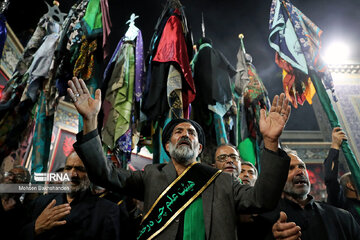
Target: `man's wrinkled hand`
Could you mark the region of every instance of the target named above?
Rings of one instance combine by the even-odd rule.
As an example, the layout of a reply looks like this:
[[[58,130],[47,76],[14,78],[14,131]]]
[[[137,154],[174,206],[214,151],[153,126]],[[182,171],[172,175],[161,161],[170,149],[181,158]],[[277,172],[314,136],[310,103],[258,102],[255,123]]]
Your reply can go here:
[[[56,206],[55,207],[56,201],[54,198],[42,212],[36,220],[35,224],[35,228],[34,230],[36,235],[38,235],[57,226],[60,226],[66,224],[66,220],[62,220],[66,215],[70,214],[70,210],[71,208],[68,204],[64,204]]]
[[[293,222],[287,222],[287,216],[284,211],[280,211],[280,216],[277,222],[273,225],[272,229],[273,235],[276,240],[280,239],[289,240],[300,240],[301,232],[301,228],[298,226]]]
[[[335,127],[332,132],[332,143],[331,148],[333,148],[339,150],[343,141],[343,140],[347,140],[347,138],[345,132],[339,127]]]

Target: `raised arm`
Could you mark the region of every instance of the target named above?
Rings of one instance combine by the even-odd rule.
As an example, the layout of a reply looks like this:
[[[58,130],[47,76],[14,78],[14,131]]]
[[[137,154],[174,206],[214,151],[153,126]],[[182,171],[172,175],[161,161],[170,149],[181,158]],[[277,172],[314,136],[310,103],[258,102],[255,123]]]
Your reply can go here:
[[[280,97],[275,95],[270,112],[267,116],[265,110],[261,110],[260,123],[260,130],[263,135],[265,148],[261,154],[261,171],[254,187],[244,192],[241,190],[242,186],[236,186],[234,195],[237,203],[237,209],[240,213],[243,211],[254,211],[249,213],[263,212],[265,210],[271,210],[276,207],[279,200],[288,175],[290,159],[284,151],[278,148],[279,142],[279,138],[290,115],[290,108],[289,103],[284,94],[281,94]]]
[[[84,125],[83,128],[83,134],[85,135],[93,130],[97,129],[97,122],[98,114],[100,110],[101,106],[101,90],[97,89],[95,93],[95,98],[92,98],[85,83],[82,79],[78,79],[74,76],[73,79],[68,81],[69,88],[67,90],[70,96],[73,101],[75,106],[79,113],[83,118]]]
[[[92,98],[83,80],[75,77],[68,82],[69,88],[67,90],[74,103],[75,107],[83,118],[84,124],[83,132],[80,132],[77,136],[77,142],[73,145],[76,151],[84,163],[90,179],[93,183],[106,188],[123,194],[132,196],[142,201],[144,192],[143,181],[143,171],[137,171],[134,172],[122,169],[115,168],[110,161],[106,159],[102,149],[102,144],[97,131],[97,120],[101,105],[101,92],[98,88],[95,93],[95,98]]]
[[[279,138],[284,128],[286,123],[289,118],[291,110],[288,99],[285,98],[285,94],[283,93],[279,96],[277,95],[274,97],[270,111],[268,115],[266,115],[266,112],[263,108],[260,113],[260,120],[259,125],[261,134],[263,135],[264,143],[265,148],[274,152],[278,151],[279,142]]]
[[[344,190],[340,186],[338,179],[339,152],[340,146],[341,148],[342,141],[346,139],[346,135],[341,129],[340,127],[335,127],[332,132],[332,141],[331,148],[327,157],[324,162],[324,178],[327,192],[328,196],[327,202],[337,207],[343,207],[345,199]]]

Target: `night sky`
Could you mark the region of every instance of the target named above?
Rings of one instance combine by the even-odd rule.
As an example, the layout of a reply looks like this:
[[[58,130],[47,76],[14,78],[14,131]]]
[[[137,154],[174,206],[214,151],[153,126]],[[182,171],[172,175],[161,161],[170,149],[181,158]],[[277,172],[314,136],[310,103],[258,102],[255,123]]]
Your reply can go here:
[[[269,34],[268,25],[271,0],[244,0],[240,1],[228,0],[217,1],[211,0],[182,0],[187,18],[193,32],[194,42],[201,38],[201,15],[203,11],[206,30],[206,36],[213,40],[213,47],[221,51],[235,67],[236,65],[236,56],[240,42],[238,38],[238,33],[243,33],[246,51],[253,56],[253,62],[269,93],[271,100],[274,95],[282,92],[281,72],[274,62],[274,51],[270,47],[267,40]],[[322,43],[324,48],[336,39],[345,40],[351,47],[351,57],[354,62],[360,63],[360,50],[357,43],[360,38],[360,1],[356,0],[293,0],[292,3],[324,31],[322,39]],[[155,25],[166,1],[165,0],[157,1],[130,1],[108,0],[113,26],[110,39],[113,50],[121,37],[125,34],[127,27],[125,23],[133,12],[140,16],[136,21],[136,26],[142,31],[144,39],[144,49],[148,48]],[[5,14],[9,24],[21,41],[25,45],[41,16],[48,11],[44,1],[39,0],[23,1],[11,1],[9,8]],[[287,130],[319,130],[311,107],[306,102],[303,107],[293,108],[292,115],[287,126]],[[67,13],[71,6],[76,0],[59,0],[61,10]]]

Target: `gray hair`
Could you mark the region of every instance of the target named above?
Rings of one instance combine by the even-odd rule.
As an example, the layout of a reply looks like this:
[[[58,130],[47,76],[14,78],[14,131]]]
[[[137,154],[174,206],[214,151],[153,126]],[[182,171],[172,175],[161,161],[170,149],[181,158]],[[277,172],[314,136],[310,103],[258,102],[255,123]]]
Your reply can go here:
[[[254,171],[257,178],[258,176],[258,171],[256,167],[250,162],[246,161],[243,161],[242,160],[241,165],[247,165],[254,169]]]
[[[291,149],[286,146],[281,149],[286,152],[288,156],[290,154],[298,157],[298,155],[296,151]]]
[[[346,185],[349,181],[355,188],[354,182],[352,177],[351,172],[348,172],[344,174],[340,177],[340,185],[345,189],[346,189]]]

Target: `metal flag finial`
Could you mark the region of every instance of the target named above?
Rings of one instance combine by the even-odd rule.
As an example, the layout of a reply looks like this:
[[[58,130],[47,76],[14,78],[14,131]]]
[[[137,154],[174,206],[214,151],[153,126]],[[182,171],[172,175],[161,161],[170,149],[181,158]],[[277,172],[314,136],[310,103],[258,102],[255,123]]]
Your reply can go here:
[[[246,51],[244,45],[243,38],[244,40],[244,34],[240,33],[238,36],[238,38],[239,38],[241,43],[241,47],[244,53],[245,55],[246,53]]]
[[[139,16],[135,15],[136,14],[132,13],[129,20],[125,23],[130,25],[126,33],[125,34],[125,39],[128,40],[133,40],[137,37],[139,30],[135,25],[135,19],[139,18]]]
[[[140,16],[137,16],[133,13],[132,13],[129,20],[125,23],[131,25],[134,25],[135,21],[135,19],[136,19]]]
[[[46,14],[48,17],[52,19],[56,22],[60,24],[62,24],[64,21],[67,15],[66,13],[62,13],[59,8],[59,4],[54,3],[54,4],[55,5],[51,6],[45,1],[46,4],[48,8],[48,12]],[[57,2],[57,3],[59,2],[55,1],[53,2]]]

